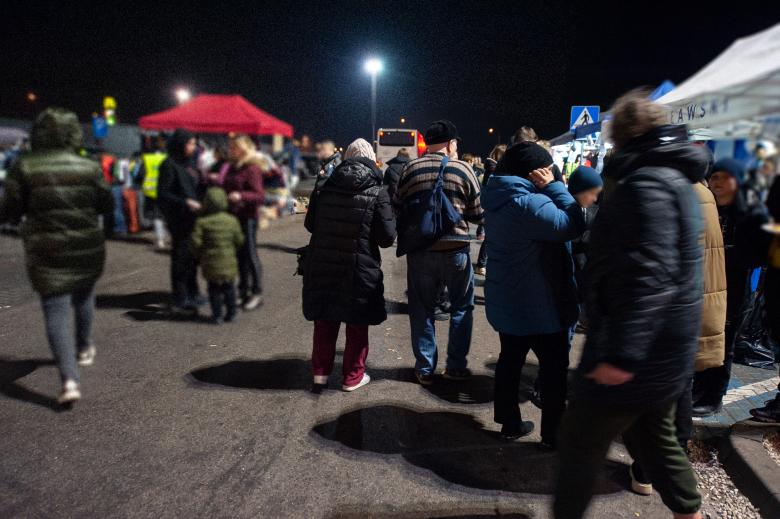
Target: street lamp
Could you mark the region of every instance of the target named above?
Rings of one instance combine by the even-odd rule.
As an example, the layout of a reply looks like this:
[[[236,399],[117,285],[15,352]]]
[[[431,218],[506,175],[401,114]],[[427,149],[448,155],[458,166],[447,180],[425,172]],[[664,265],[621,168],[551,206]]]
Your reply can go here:
[[[177,100],[180,104],[184,103],[190,100],[192,96],[190,90],[182,87],[175,90],[175,96]]]
[[[371,77],[371,108],[372,132],[371,143],[376,139],[376,113],[377,81],[377,77],[383,68],[383,62],[376,58],[369,58],[364,65],[364,69]]]
[[[405,124],[406,123],[406,119],[403,117],[401,117],[400,122],[401,124]]]
[[[33,103],[36,101],[37,101],[37,95],[33,92],[31,91],[26,94],[26,98],[28,102]]]

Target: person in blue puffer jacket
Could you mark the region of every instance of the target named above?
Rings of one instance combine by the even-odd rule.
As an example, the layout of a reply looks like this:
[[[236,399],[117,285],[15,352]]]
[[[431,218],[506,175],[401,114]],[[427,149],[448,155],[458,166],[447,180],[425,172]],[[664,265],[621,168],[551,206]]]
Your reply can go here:
[[[579,312],[572,260],[567,242],[580,236],[585,230],[583,211],[562,182],[554,181],[551,156],[544,148],[533,142],[521,142],[509,148],[482,192],[487,233],[491,236],[487,246],[490,265],[485,284],[486,313],[491,326],[500,334],[501,350],[495,374],[495,422],[502,424],[502,436],[510,441],[533,431],[533,423],[522,421],[518,398],[521,371],[529,350],[533,350],[539,360],[542,396],[542,445],[554,449],[559,422],[565,409],[570,329],[576,322]]]

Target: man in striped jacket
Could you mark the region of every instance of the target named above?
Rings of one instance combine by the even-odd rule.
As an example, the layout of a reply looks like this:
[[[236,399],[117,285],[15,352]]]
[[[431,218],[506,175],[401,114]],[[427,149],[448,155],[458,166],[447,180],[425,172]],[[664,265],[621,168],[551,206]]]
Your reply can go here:
[[[473,320],[472,314],[474,303],[474,274],[470,257],[470,235],[469,224],[481,224],[483,220],[479,182],[471,167],[465,162],[457,160],[459,139],[456,127],[448,120],[433,122],[423,134],[428,147],[428,154],[408,163],[402,172],[394,198],[395,205],[402,212],[405,199],[421,191],[432,190],[437,179],[442,159],[446,156],[450,159],[444,173],[444,190],[447,197],[463,218],[450,234],[444,236],[428,249],[407,253],[407,272],[409,311],[412,345],[416,360],[415,370],[418,381],[424,385],[432,385],[438,357],[435,339],[434,313],[440,286],[444,285],[448,289],[451,315],[447,359],[444,377],[455,380],[465,380],[471,376],[466,359],[470,348]]]

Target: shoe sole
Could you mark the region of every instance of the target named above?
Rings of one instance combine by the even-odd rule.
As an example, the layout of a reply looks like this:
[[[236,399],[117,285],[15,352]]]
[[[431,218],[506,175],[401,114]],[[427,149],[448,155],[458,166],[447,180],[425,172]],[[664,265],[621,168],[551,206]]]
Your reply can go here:
[[[371,381],[370,377],[361,381],[358,385],[352,386],[342,386],[342,390],[346,392],[352,392],[365,386],[368,385]]]
[[[629,473],[631,480],[631,490],[635,493],[639,495],[646,496],[651,496],[653,493],[653,489],[652,484],[642,483],[636,480],[633,471],[633,467],[629,467]]]
[[[258,308],[264,304],[264,301],[260,300],[256,303],[252,304],[248,304],[242,305],[243,310],[246,311],[252,311]]]
[[[87,351],[90,352],[88,356],[82,358],[80,355],[77,361],[78,366],[83,367],[88,367],[93,365],[95,360],[96,354],[96,350],[94,346],[90,346]]]
[[[631,489],[636,494],[644,496],[651,496],[653,493],[653,489],[651,484],[643,484],[632,480]]]
[[[501,434],[501,438],[506,441],[511,442],[512,442],[527,436],[531,434],[532,433],[534,429],[530,429],[532,430],[526,432],[515,434],[509,435]]]
[[[79,391],[65,395],[61,395],[57,400],[58,404],[63,405],[73,404],[81,399],[81,395]]]

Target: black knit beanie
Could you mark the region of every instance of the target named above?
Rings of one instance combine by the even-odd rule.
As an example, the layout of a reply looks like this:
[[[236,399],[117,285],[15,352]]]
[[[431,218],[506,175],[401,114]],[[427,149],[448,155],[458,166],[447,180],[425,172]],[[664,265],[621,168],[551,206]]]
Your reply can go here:
[[[505,155],[496,167],[495,175],[516,176],[526,178],[535,170],[551,166],[553,162],[551,155],[541,146],[532,142],[520,142],[507,149]]]

